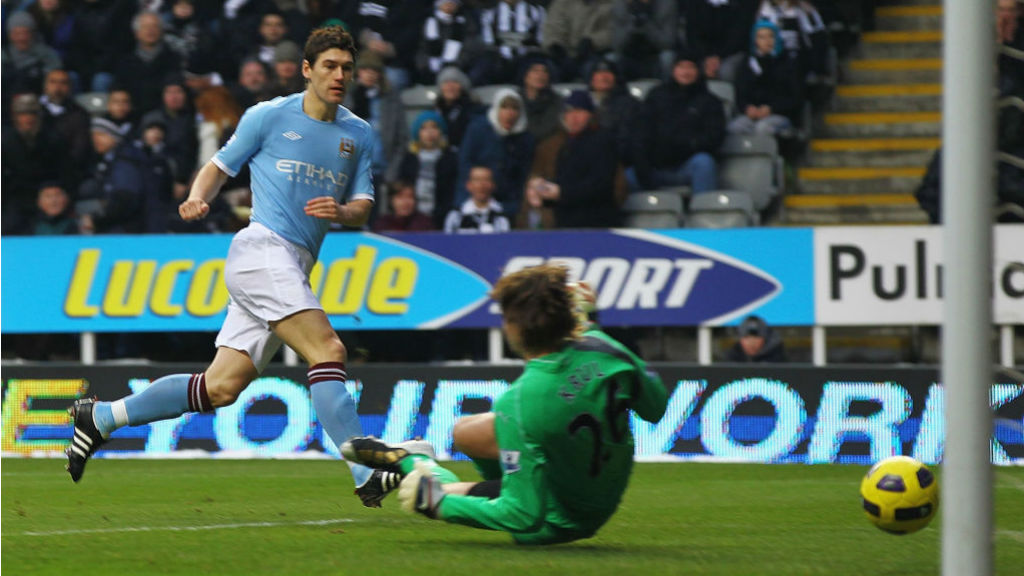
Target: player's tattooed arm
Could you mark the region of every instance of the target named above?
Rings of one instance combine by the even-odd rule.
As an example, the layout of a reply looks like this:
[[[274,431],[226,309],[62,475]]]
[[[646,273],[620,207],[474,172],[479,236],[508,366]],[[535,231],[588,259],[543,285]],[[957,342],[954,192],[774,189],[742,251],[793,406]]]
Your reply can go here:
[[[361,227],[367,222],[373,202],[365,199],[359,199],[343,204],[338,203],[335,199],[329,196],[324,196],[311,199],[307,203],[304,210],[307,215],[327,220],[351,227]]]

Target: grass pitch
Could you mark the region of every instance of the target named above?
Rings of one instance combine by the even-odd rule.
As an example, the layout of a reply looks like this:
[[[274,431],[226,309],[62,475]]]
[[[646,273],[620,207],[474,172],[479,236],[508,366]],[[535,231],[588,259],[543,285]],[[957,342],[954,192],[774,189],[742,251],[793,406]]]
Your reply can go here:
[[[354,574],[437,575],[557,574],[872,575],[938,574],[940,570],[940,518],[918,534],[899,537],[883,533],[870,525],[862,513],[857,489],[865,467],[832,465],[639,464],[619,512],[593,539],[541,549],[515,546],[507,535],[434,522],[402,513],[392,496],[382,510],[364,509],[352,493],[351,476],[338,461],[100,460],[91,463],[82,484],[74,485],[63,470],[63,460],[3,459],[2,472],[2,570],[9,574],[139,575],[144,574]],[[1024,468],[996,468],[996,574],[1016,575],[1024,564]],[[465,480],[477,478],[468,463],[452,465]]]

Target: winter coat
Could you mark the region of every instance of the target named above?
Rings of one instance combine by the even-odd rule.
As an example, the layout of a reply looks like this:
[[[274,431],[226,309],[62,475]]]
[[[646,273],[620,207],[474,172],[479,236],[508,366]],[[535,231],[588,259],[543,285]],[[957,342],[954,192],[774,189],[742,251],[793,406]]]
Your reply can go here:
[[[446,216],[454,207],[455,184],[458,172],[458,157],[449,149],[445,149],[442,153],[435,166],[434,206],[430,213],[435,228],[442,228]],[[420,160],[418,154],[408,150],[400,161],[397,173],[398,179],[416,186],[420,169]]]
[[[802,89],[803,83],[794,61],[786,53],[776,57],[765,55],[749,56],[745,66],[740,68],[736,82],[736,101],[738,112],[742,115],[748,105],[768,105],[774,114],[785,116],[795,123],[798,119],[803,101]]]
[[[691,0],[686,15],[686,36],[688,47],[704,57],[711,56],[727,57],[747,50],[749,35],[758,6],[757,0]]]

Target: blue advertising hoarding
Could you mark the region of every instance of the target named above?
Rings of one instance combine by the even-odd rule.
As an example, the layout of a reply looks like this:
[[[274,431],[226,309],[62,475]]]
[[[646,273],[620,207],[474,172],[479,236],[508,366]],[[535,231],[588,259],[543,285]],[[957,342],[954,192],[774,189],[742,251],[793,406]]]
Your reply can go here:
[[[595,286],[603,325],[682,326],[730,324],[755,311],[781,326],[814,324],[813,237],[811,229],[679,230],[620,230],[600,231],[517,232],[491,235],[401,234],[386,236],[364,233],[329,234],[309,280],[336,329],[410,329],[495,327],[501,322],[487,295],[492,285],[505,273],[545,262],[562,262],[574,277]],[[222,281],[230,235],[172,235],[168,236],[101,236],[46,238],[7,238],[3,239],[2,331],[12,333],[55,332],[217,331],[223,320],[229,297]]]

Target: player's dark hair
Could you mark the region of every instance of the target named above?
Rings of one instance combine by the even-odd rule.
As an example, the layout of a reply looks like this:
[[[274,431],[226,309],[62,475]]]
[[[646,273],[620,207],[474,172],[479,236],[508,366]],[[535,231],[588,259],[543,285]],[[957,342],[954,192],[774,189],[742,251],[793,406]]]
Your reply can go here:
[[[561,349],[572,336],[577,324],[570,293],[567,287],[567,270],[564,266],[542,265],[525,269],[502,277],[495,285],[491,294],[492,298],[500,304],[506,322],[516,325],[520,330],[524,352],[534,354],[549,353]]]
[[[315,65],[316,61],[320,54],[330,49],[336,48],[350,53],[354,59],[358,53],[351,35],[341,26],[330,26],[317,29],[312,32],[306,42],[303,53],[303,57],[311,66]]]

